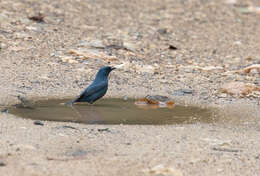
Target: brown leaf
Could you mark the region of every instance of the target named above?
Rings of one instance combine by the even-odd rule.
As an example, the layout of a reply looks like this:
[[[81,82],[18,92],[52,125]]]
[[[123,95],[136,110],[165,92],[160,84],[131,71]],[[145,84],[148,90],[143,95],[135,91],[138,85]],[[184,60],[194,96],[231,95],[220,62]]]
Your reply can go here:
[[[158,95],[152,96],[148,95],[148,96],[136,100],[135,103],[138,107],[145,109],[154,109],[163,107],[172,108],[174,107],[174,101],[165,96],[162,96]]]
[[[248,84],[241,82],[229,82],[231,83],[227,83],[223,85],[220,89],[220,90],[222,93],[226,93],[232,95],[236,95],[245,96],[253,92],[254,91],[259,91],[260,89],[260,88],[253,84]]]
[[[256,64],[249,66],[243,69],[244,74],[245,73],[256,72],[260,73],[260,64]]]

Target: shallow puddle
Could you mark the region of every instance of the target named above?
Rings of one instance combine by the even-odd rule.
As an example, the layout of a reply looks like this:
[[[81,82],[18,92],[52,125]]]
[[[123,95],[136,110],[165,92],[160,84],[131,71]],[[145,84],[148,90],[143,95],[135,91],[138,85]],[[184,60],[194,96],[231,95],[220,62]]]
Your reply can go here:
[[[179,106],[177,105],[172,108],[142,108],[142,106],[136,106],[134,100],[129,100],[125,101],[121,99],[103,99],[98,101],[94,105],[84,104],[76,104],[72,106],[68,106],[63,103],[70,101],[68,100],[53,100],[39,101],[35,103],[29,107],[18,106],[10,108],[9,111],[11,113],[24,118],[39,120],[62,121],[69,121],[81,123],[92,124],[152,124],[156,125],[171,124],[180,124],[182,123],[187,124],[199,122],[208,123],[214,122],[214,118],[212,110],[188,106]]]

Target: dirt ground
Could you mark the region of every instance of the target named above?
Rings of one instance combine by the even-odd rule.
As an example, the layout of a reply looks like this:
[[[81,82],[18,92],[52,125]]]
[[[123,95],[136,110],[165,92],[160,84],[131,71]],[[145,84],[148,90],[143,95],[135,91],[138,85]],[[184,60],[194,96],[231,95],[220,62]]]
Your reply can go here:
[[[132,175],[166,175],[170,176],[193,175],[241,175],[256,176],[260,175],[260,96],[259,91],[233,96],[220,91],[220,87],[232,81],[242,82],[256,87],[260,85],[259,69],[247,72],[242,71],[249,66],[260,63],[260,1],[256,0],[147,0],[111,0],[107,1],[95,0],[31,0],[27,1],[13,0],[0,1],[0,100],[1,110],[20,101],[16,98],[19,95],[31,101],[49,98],[72,98],[79,94],[92,80],[98,68],[104,65],[118,66],[118,69],[111,73],[107,97],[139,97],[158,94],[172,97],[177,104],[190,104],[200,106],[218,107],[225,123],[157,126],[125,125],[91,125],[71,123],[43,121],[44,126],[34,125],[34,121],[17,118],[10,114],[0,113],[0,173],[5,176],[14,175],[38,176],[75,175]]]

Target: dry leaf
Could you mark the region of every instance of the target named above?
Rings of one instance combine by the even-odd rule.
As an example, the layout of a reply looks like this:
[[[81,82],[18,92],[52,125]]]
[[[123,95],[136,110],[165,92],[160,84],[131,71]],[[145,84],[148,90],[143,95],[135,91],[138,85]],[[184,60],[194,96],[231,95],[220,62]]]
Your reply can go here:
[[[248,84],[241,82],[229,82],[231,83],[227,83],[223,85],[220,89],[220,90],[222,93],[226,93],[232,95],[240,95],[245,96],[253,92],[254,91],[259,91],[260,89],[260,88],[253,84]]]
[[[146,109],[148,109],[153,108],[151,109],[158,108],[166,107],[169,108],[173,108],[174,106],[174,101],[169,98],[165,96],[156,95],[154,96],[147,95],[146,97],[142,98],[136,100],[135,103],[138,107]]]
[[[78,61],[73,59],[70,57],[63,57],[61,58],[62,62],[66,62],[72,64],[77,64],[78,62]]]
[[[255,73],[260,73],[260,64],[255,64],[250,66],[249,66],[243,69],[243,72],[246,73],[254,72]]]

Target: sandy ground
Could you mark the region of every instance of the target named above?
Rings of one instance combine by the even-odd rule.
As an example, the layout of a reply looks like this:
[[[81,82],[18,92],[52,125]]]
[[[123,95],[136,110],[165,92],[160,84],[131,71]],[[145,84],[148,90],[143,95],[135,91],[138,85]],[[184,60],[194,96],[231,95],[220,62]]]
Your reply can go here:
[[[203,0],[174,1],[164,0],[121,1],[117,0],[103,1],[88,0],[84,1],[54,0],[36,1],[38,0],[18,1],[5,0],[0,2],[0,99],[1,109],[18,102],[17,96],[19,95],[31,100],[51,98],[71,98],[75,96],[90,83],[99,67],[103,65],[121,65],[121,69],[114,71],[110,77],[110,86],[106,97],[138,97],[150,94],[160,94],[174,98],[177,104],[191,104],[199,106],[208,106],[221,108],[221,116],[225,123],[159,126],[97,125],[90,125],[70,123],[44,122],[44,126],[33,125],[33,121],[15,117],[10,114],[0,114],[0,173],[5,176],[12,175],[40,176],[53,175],[190,175],[241,175],[256,176],[260,175],[260,129],[259,94],[250,95],[243,97],[220,93],[219,89],[222,85],[231,81],[250,83],[256,86],[260,85],[259,72],[245,73],[239,71],[253,64],[260,64],[260,16],[258,0],[231,1]],[[40,12],[44,15],[43,22],[39,23],[28,18],[36,15]],[[180,94],[180,89],[190,90],[192,94]]]

